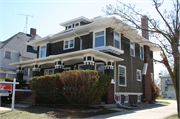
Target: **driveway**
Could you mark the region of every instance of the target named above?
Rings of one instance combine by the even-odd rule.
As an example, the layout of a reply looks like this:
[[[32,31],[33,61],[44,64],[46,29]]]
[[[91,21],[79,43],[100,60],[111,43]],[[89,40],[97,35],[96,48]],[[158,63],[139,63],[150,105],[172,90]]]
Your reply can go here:
[[[177,104],[175,100],[160,100],[163,101],[170,102],[171,104],[159,106],[157,107],[153,107],[139,110],[127,110],[120,112],[105,115],[101,115],[90,117],[91,118],[98,118],[115,119],[162,119],[168,116],[175,114],[177,114]]]

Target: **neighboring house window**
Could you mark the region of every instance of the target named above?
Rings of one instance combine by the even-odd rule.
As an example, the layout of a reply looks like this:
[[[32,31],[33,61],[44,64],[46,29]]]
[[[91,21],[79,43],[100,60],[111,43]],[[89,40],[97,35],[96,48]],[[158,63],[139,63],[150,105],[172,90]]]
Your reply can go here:
[[[144,63],[143,68],[142,74],[145,75],[146,75],[148,63]]]
[[[9,51],[5,51],[5,56],[3,57],[10,59],[11,57],[11,52]]]
[[[102,63],[96,63],[95,68],[95,70],[99,72],[104,73],[104,64]]]
[[[124,96],[124,103],[128,103],[129,101],[129,96],[125,95],[127,96]]]
[[[114,47],[117,47],[115,48],[121,49],[121,44],[120,37],[120,33],[119,33],[115,31],[114,32]]]
[[[114,95],[117,96],[115,98],[117,102],[121,102],[121,96]]]
[[[119,86],[126,86],[126,67],[124,66],[119,65],[118,68],[118,78]]]
[[[137,81],[141,81],[141,70],[138,70],[138,68],[136,73],[137,77]]]
[[[137,97],[137,102],[141,102],[141,96],[139,94]]]
[[[151,73],[151,80],[153,83],[153,73]]]
[[[54,73],[54,69],[45,69],[44,71],[44,75],[53,75]]]
[[[46,46],[41,46],[40,49],[40,56],[39,57],[41,58],[46,57]]]
[[[140,46],[140,59],[143,60],[144,60],[144,50],[143,46]]]
[[[166,85],[165,90],[166,91],[168,91],[168,87]]]
[[[64,41],[64,50],[74,48],[74,40],[73,39],[71,40]]]
[[[78,70],[84,70],[84,64],[79,64],[78,66]]]
[[[131,56],[135,56],[135,43],[130,41],[130,54]]]
[[[101,32],[96,32],[95,35],[95,47],[105,46],[105,36],[104,31],[99,31]]]

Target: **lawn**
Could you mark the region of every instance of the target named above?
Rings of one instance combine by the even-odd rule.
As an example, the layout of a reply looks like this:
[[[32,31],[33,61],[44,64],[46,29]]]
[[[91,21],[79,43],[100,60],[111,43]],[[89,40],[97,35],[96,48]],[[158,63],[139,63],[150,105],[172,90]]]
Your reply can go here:
[[[178,114],[174,114],[176,115],[172,115],[168,117],[164,118],[165,119],[179,119],[178,116]]]
[[[155,99],[167,100],[178,100],[175,98],[166,98],[158,97]]]
[[[171,104],[169,102],[163,101],[158,101],[158,100],[156,101],[162,104]]]
[[[2,119],[7,119],[11,118],[14,119],[35,118],[39,119],[54,118],[83,118],[93,116],[106,114],[118,112],[118,111],[111,110],[105,109],[101,110],[103,111],[95,112],[84,113],[78,112],[65,112],[59,111],[56,109],[40,107],[32,107],[28,108],[22,108],[17,110],[11,111],[2,111],[0,112],[1,118]]]

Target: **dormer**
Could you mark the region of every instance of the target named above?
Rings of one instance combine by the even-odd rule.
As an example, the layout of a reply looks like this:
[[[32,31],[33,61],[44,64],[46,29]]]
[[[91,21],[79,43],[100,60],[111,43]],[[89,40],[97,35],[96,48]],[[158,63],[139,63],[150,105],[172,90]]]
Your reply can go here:
[[[60,25],[65,27],[65,30],[68,30],[82,26],[86,24],[88,24],[92,22],[91,20],[82,16],[77,18],[61,23],[60,24]]]

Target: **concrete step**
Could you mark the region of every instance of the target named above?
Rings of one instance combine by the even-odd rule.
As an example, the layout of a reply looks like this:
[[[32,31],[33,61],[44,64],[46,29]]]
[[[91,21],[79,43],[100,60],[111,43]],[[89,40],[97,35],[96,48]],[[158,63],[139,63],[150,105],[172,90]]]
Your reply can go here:
[[[99,106],[99,107],[108,108],[116,108],[118,106],[115,104],[102,104],[100,105]]]
[[[22,108],[31,107],[32,105],[19,104],[15,104],[14,107],[17,108]],[[7,107],[11,107],[11,104],[6,104]]]
[[[101,104],[107,104],[105,102],[101,102]]]
[[[21,99],[23,100],[19,100],[22,101],[33,101],[33,99]]]
[[[32,105],[33,102],[20,101],[20,102],[15,103],[17,104],[23,104]]]

